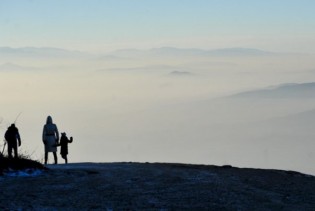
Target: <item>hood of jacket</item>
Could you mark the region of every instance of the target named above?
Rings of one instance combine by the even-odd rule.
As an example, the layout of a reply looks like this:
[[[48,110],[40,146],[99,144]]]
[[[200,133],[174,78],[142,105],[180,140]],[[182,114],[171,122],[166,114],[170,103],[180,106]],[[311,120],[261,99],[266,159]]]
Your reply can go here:
[[[48,116],[46,122],[46,124],[52,124],[53,123],[52,118],[51,116]]]

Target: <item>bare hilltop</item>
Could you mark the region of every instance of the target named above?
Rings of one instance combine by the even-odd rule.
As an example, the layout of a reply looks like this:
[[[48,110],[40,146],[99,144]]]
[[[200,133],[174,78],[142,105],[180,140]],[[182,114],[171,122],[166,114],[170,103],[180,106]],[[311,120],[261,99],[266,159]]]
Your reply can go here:
[[[238,168],[230,166],[219,166],[157,163],[77,163],[65,165],[48,165],[46,170],[23,172],[7,172],[0,176],[0,210],[6,210],[314,210],[315,204],[315,177],[291,171]]]

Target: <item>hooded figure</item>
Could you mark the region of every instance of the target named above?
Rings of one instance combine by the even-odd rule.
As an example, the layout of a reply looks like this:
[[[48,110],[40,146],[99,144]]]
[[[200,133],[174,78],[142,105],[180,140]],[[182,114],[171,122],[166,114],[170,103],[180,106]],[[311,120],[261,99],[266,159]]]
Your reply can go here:
[[[5,138],[7,142],[8,146],[8,157],[11,158],[12,158],[12,149],[14,152],[14,157],[17,158],[18,158],[18,146],[22,145],[21,144],[21,141],[20,136],[18,130],[19,129],[15,127],[15,124],[11,124],[10,128],[9,126],[5,134]],[[17,142],[18,140],[18,144],[17,146]]]
[[[69,140],[65,132],[64,132],[62,133],[61,134],[60,142],[61,150],[60,148],[60,153],[63,159],[65,159],[65,162],[67,165],[68,161],[67,157],[68,153],[68,143],[72,143],[73,139],[73,137],[69,137],[71,138]]]
[[[48,116],[46,122],[45,126],[44,124],[42,139],[45,146],[45,164],[47,164],[48,156],[48,152],[53,152],[55,164],[57,164],[57,156],[56,151],[57,153],[57,147],[59,139],[59,133],[56,124],[53,124],[52,117],[50,116]]]

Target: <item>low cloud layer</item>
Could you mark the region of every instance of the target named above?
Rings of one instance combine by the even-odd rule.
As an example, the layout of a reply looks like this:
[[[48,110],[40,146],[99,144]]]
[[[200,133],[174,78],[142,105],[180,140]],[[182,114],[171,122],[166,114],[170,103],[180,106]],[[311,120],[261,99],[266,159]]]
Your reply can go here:
[[[312,139],[314,135],[310,126],[314,125],[311,117],[315,110],[314,90],[315,72],[310,70],[314,69],[314,56],[298,54],[282,54],[253,49],[233,49],[211,50],[166,48],[143,50],[121,50],[99,55],[55,49],[46,49],[27,48],[20,49],[0,48],[0,82],[2,133],[21,111],[22,113],[17,122],[22,138],[22,150],[28,151],[38,159],[42,159],[44,150],[41,140],[42,128],[48,115],[52,115],[60,130],[74,137],[74,142],[69,145],[69,162],[96,161],[144,161],[197,163],[212,164],[230,164],[238,166],[291,169],[311,173],[315,173],[310,164],[314,156]],[[22,52],[31,51],[36,53],[28,53],[26,57]]]

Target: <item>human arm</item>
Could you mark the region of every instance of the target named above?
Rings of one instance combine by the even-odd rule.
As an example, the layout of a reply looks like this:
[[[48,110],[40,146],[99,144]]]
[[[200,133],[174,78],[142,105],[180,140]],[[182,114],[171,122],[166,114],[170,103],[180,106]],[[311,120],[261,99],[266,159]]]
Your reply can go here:
[[[9,131],[6,131],[4,136],[5,140],[7,140],[8,132]]]
[[[17,130],[16,137],[18,141],[19,145],[20,147],[21,145],[21,140],[19,132]]]
[[[44,125],[43,129],[42,138],[43,143],[46,145],[46,128]]]
[[[55,124],[55,134],[56,142],[58,145],[59,141],[59,132],[57,127]]]

